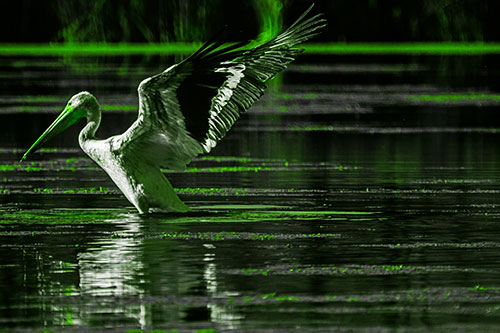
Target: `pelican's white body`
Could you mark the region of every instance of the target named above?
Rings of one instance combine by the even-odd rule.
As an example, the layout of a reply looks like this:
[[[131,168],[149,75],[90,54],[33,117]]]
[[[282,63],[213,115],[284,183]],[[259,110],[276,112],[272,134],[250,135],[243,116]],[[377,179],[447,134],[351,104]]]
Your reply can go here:
[[[116,137],[112,137],[105,140],[89,139],[91,140],[79,140],[82,150],[106,172],[127,198],[136,208],[141,213],[147,213],[151,210],[157,209],[162,211],[177,212],[185,212],[190,210],[178,197],[170,183],[159,168],[129,154],[125,156],[118,151],[113,151],[112,140]]]
[[[185,212],[190,210],[179,198],[168,180],[163,174],[158,166],[150,163],[142,158],[140,154],[123,154],[122,136],[115,136],[102,140],[95,138],[95,133],[100,123],[101,115],[97,102],[94,107],[89,108],[87,125],[81,131],[79,137],[79,144],[82,150],[106,172],[126,197],[136,208],[141,213],[146,213],[156,210],[172,212]]]

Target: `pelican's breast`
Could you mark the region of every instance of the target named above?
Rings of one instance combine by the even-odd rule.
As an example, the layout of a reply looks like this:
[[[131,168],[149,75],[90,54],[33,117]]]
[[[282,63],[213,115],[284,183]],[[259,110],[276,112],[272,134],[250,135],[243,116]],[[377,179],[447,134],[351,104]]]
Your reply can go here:
[[[83,151],[103,169],[131,203],[142,213],[148,212],[149,208],[153,206],[158,206],[163,207],[167,210],[180,211],[184,211],[188,209],[177,197],[168,181],[161,172],[159,168],[149,164],[137,154],[124,154],[119,150],[113,150],[113,137],[106,140],[89,140],[84,142],[81,146]]]
[[[107,173],[119,188],[123,191],[125,186],[124,185],[129,182],[126,170],[128,169],[125,164],[124,160],[119,158],[119,156],[111,150],[110,139],[106,140],[88,140],[80,143],[82,150]]]
[[[129,201],[136,205],[138,198],[142,192],[142,184],[138,183],[135,174],[138,167],[133,162],[126,159],[119,153],[112,151],[111,138],[106,140],[87,140],[80,143],[82,150],[108,174],[112,180],[119,188],[122,191]]]

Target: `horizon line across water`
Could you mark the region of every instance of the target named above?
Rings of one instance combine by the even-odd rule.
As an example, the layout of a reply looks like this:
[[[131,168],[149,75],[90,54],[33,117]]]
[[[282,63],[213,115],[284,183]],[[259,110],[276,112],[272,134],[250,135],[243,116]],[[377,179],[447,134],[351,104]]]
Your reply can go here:
[[[470,42],[414,42],[380,43],[337,43],[308,43],[299,45],[298,48],[304,48],[308,54],[357,54],[432,55],[467,55],[500,54],[500,43]],[[53,56],[69,54],[86,55],[141,54],[188,54],[197,50],[203,44],[199,42],[169,42],[167,43],[62,43],[26,44],[0,43],[0,56],[19,55],[42,55]],[[248,46],[249,48],[257,46],[257,42],[251,42]]]

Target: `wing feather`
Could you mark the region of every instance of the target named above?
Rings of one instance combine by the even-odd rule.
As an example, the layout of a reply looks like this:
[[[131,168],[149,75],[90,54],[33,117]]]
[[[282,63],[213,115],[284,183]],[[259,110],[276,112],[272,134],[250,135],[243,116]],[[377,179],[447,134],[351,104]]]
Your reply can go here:
[[[139,115],[137,121],[123,134],[114,138],[113,145],[115,151],[124,154],[132,152],[140,155],[151,163],[174,169],[182,168],[195,156],[203,152],[209,152],[224,136],[241,115],[253,105],[262,95],[266,87],[266,82],[280,72],[304,50],[292,47],[317,35],[327,23],[320,14],[305,19],[312,7],[311,5],[287,30],[268,42],[249,50],[240,49],[250,42],[246,41],[225,46],[220,33],[207,42],[188,58],[158,74],[142,81],[138,87],[139,101]]]
[[[268,42],[244,53],[239,57],[226,63],[234,65],[233,69],[238,65],[243,65],[244,69],[240,71],[242,77],[237,77],[233,71],[228,71],[234,74],[227,79],[239,82],[231,88],[231,95],[228,101],[227,85],[220,88],[219,93],[214,99],[212,104],[211,121],[209,121],[209,134],[203,144],[204,152],[209,152],[231,127],[238,118],[244,112],[257,100],[261,97],[266,87],[265,83],[286,68],[287,64],[294,60],[297,55],[304,51],[292,47],[318,34],[320,29],[327,24],[320,13],[308,19],[302,20],[312,8],[312,6],[284,32]]]

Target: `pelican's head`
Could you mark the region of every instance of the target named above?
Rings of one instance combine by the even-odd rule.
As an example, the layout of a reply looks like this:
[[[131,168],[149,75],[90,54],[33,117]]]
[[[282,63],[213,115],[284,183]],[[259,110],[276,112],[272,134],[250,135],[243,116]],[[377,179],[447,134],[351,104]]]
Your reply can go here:
[[[56,119],[24,154],[21,161],[25,160],[30,155],[39,149],[47,142],[74,124],[79,120],[86,117],[90,119],[98,115],[95,114],[94,110],[100,108],[96,99],[92,94],[84,91],[73,96],[68,102],[66,106],[59,116]]]

